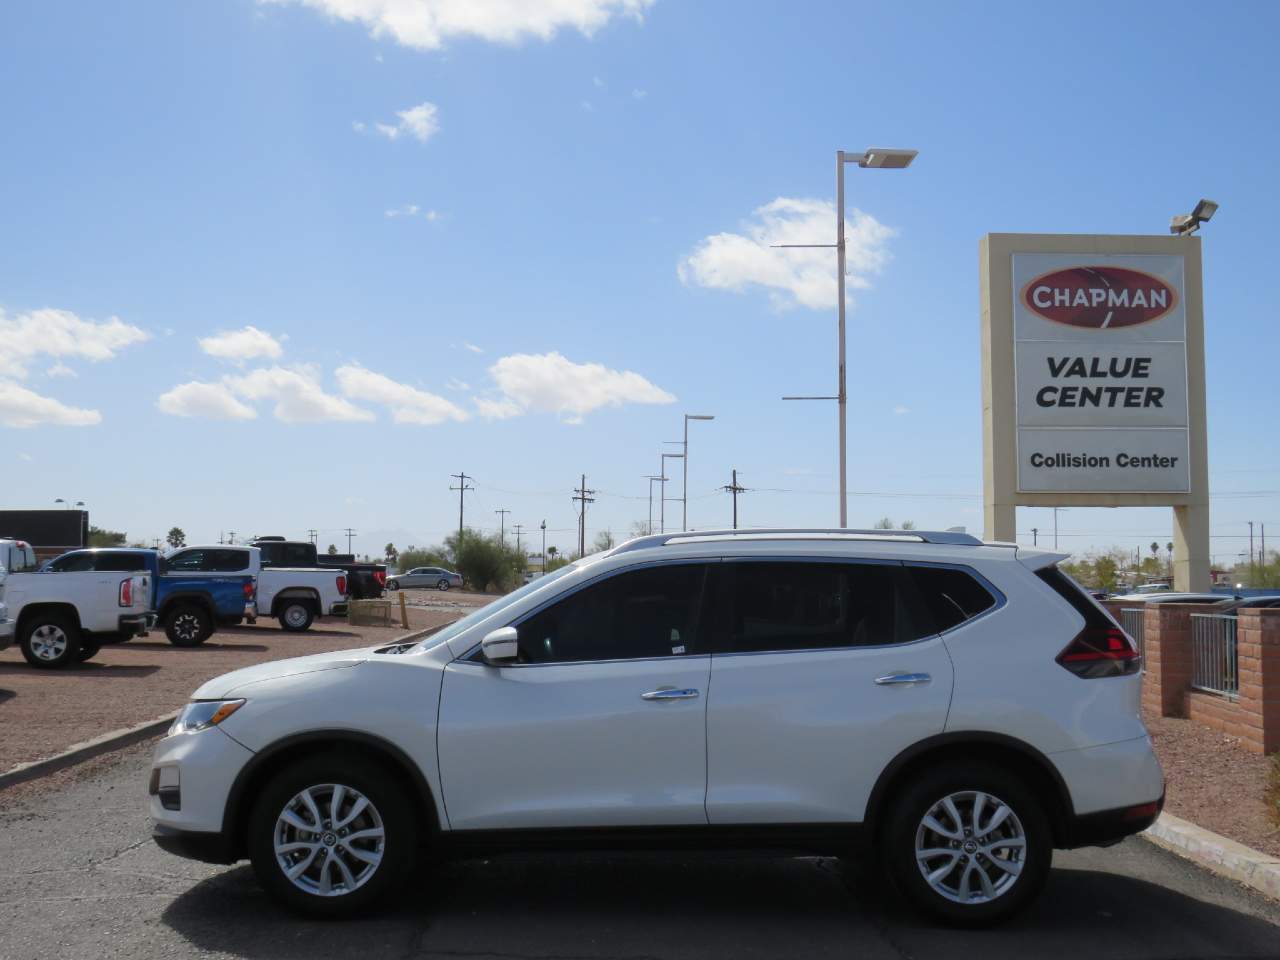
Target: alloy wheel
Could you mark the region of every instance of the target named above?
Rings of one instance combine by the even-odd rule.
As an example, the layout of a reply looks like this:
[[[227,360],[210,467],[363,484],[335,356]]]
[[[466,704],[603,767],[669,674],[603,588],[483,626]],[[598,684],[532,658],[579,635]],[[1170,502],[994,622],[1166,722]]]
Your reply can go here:
[[[285,612],[285,619],[287,624],[292,627],[298,628],[307,622],[307,613],[306,609],[298,605],[291,605]]]
[[[194,640],[198,635],[200,626],[198,617],[193,614],[187,613],[178,616],[174,622],[174,631],[182,640]]]
[[[42,661],[51,662],[58,660],[66,654],[68,643],[68,639],[64,629],[54,624],[45,624],[38,627],[32,632],[30,640],[30,647],[33,654]]]
[[[934,892],[952,902],[964,904],[988,903],[1008,893],[1016,883],[1026,864],[1027,838],[1021,822],[1011,806],[989,793],[978,791],[960,791],[945,796],[926,812],[916,831],[915,856],[921,874]]]
[[[300,890],[313,896],[336,897],[351,893],[366,884],[378,869],[385,851],[385,831],[381,815],[368,797],[351,787],[340,784],[320,784],[303,789],[289,801],[277,817],[273,838],[276,863],[287,879]]]

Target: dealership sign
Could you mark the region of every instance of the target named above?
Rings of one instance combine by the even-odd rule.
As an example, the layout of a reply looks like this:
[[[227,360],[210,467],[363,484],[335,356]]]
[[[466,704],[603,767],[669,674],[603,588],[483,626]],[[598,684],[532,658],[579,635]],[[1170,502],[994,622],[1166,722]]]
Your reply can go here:
[[[1184,264],[1182,256],[1043,253],[1013,253],[1012,273],[1018,492],[1177,493],[1191,490]]]

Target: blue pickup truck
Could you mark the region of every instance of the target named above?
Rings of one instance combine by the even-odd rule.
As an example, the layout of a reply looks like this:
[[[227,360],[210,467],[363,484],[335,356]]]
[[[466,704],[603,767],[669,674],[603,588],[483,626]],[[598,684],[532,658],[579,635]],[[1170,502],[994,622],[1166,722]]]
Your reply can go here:
[[[184,551],[171,557],[171,564],[155,550],[139,548],[89,548],[68,552],[48,562],[42,569],[48,573],[95,571],[128,572],[144,570],[149,572],[154,585],[151,609],[156,612],[170,642],[177,646],[191,647],[201,644],[220,626],[234,625],[256,616],[256,579],[251,573],[244,573],[244,550],[209,547]],[[122,633],[106,642],[121,642],[130,638]]]

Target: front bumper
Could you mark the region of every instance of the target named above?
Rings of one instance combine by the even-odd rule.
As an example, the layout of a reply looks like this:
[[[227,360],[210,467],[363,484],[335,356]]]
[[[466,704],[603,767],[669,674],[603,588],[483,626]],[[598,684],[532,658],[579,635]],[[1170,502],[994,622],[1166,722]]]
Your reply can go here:
[[[223,830],[228,800],[234,781],[254,754],[217,727],[196,732],[165,736],[154,748],[150,787],[150,814],[157,827],[172,833],[220,834]]]
[[[152,839],[162,849],[169,853],[185,858],[213,864],[230,864],[236,862],[238,858],[234,852],[232,846],[220,831],[215,833],[183,830],[156,824],[153,829]]]

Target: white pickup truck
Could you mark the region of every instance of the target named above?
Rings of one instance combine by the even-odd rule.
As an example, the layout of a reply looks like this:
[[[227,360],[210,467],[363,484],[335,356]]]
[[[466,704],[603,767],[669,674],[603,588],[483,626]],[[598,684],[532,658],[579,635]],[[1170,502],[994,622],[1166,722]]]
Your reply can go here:
[[[49,669],[66,667],[94,656],[102,645],[98,637],[145,634],[156,620],[151,608],[151,577],[145,573],[95,572],[69,573],[55,577],[36,572],[36,556],[31,546],[23,541],[0,538],[0,649],[16,639],[26,660],[35,667]]]
[[[175,573],[248,574],[256,578],[257,616],[276,618],[282,629],[293,632],[308,630],[316,615],[344,615],[347,608],[347,576],[344,570],[318,568],[262,567],[259,548],[246,546],[217,545],[180,548],[166,556],[164,566],[167,575]]]

